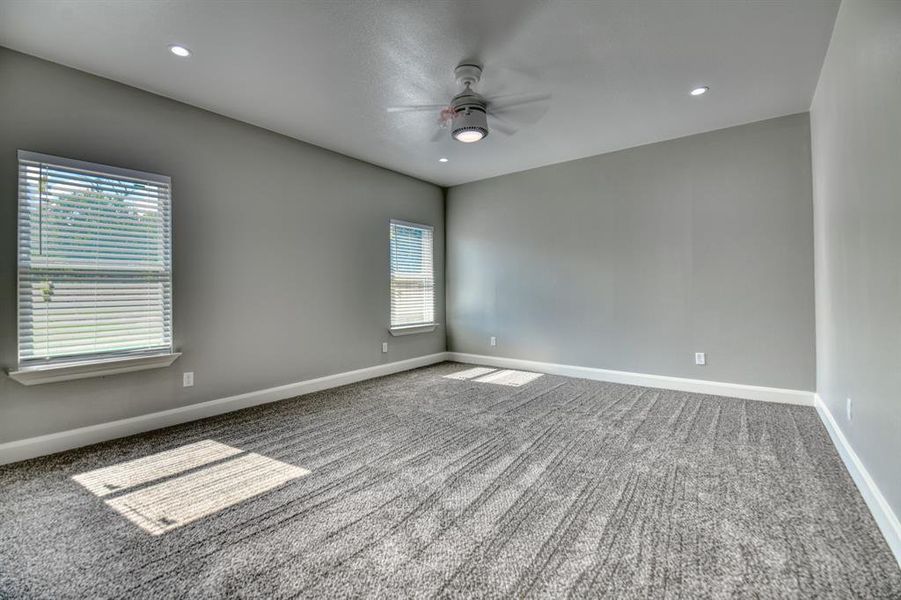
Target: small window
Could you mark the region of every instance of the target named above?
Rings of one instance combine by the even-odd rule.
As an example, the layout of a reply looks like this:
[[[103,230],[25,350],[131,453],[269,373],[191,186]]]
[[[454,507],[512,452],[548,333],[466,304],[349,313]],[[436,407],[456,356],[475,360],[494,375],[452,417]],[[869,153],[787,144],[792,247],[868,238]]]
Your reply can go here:
[[[20,368],[172,352],[172,321],[170,181],[167,177],[28,152],[18,151],[18,359]]]
[[[435,329],[435,303],[433,257],[433,227],[393,220],[390,224],[390,290],[391,298],[390,321],[392,333],[430,331]]]

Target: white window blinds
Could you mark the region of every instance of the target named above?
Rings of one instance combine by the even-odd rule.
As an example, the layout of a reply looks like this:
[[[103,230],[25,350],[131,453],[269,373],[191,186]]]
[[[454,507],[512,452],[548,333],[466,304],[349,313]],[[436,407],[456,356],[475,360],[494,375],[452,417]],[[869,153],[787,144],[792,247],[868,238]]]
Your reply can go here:
[[[390,224],[390,262],[391,328],[429,324],[434,322],[434,310],[433,227],[393,220]]]
[[[170,182],[168,177],[27,152],[18,151],[18,354],[20,367],[141,354],[172,352]]]

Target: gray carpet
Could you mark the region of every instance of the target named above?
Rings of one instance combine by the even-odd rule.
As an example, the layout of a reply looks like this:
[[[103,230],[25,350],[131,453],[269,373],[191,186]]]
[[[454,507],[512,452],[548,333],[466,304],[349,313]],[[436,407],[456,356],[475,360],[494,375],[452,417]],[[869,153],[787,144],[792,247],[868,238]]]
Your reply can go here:
[[[211,598],[372,597],[849,598],[901,598],[901,573],[813,409],[547,376],[516,387],[489,381],[457,380],[443,377],[471,367],[447,363],[41,459],[0,468],[0,598]],[[189,492],[191,476],[232,467],[250,453],[306,469],[311,472],[183,525],[174,516],[157,519],[167,531],[155,535],[112,507],[123,497],[174,484],[182,512],[214,510],[217,498],[243,494],[268,478],[262,466],[243,471],[244,483]],[[84,473],[207,440],[241,451],[177,472],[157,466],[149,479],[90,488]]]

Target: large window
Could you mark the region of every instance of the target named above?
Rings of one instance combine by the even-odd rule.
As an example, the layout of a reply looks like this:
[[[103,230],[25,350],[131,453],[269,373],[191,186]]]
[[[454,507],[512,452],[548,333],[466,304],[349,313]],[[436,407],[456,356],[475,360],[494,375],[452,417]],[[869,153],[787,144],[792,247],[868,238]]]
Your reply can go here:
[[[18,356],[20,368],[168,353],[172,352],[170,181],[167,177],[32,153],[19,150],[18,191]]]
[[[416,331],[424,327],[434,328],[435,312],[434,274],[433,267],[433,227],[393,220],[390,224],[390,258],[391,328],[393,332]]]

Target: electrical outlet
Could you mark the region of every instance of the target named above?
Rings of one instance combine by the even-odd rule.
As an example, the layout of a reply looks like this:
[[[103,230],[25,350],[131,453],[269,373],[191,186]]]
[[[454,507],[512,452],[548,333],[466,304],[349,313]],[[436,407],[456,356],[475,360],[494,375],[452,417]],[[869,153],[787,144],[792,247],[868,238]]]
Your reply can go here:
[[[382,353],[387,353],[388,351],[388,344],[387,342],[383,342],[382,345]]]
[[[706,365],[706,353],[702,352],[696,352],[695,355],[695,364],[698,365],[702,365],[700,366]]]
[[[852,400],[849,396],[847,399],[846,397],[846,414],[848,422],[852,421],[853,414],[852,411]]]
[[[194,384],[194,372],[183,372],[183,387],[192,387]]]
[[[497,345],[497,339],[495,336],[491,336],[490,339],[490,346],[492,347],[496,347]]]

